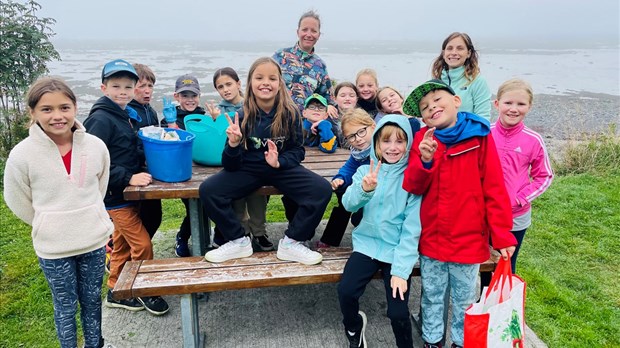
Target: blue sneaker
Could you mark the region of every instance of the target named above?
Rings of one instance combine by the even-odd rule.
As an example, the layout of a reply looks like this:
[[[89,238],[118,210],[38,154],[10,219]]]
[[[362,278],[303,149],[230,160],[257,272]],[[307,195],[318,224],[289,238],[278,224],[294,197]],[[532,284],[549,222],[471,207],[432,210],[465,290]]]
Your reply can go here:
[[[188,245],[188,241],[183,239],[177,232],[176,238],[175,249],[175,253],[177,257],[187,257],[191,256],[190,251]]]

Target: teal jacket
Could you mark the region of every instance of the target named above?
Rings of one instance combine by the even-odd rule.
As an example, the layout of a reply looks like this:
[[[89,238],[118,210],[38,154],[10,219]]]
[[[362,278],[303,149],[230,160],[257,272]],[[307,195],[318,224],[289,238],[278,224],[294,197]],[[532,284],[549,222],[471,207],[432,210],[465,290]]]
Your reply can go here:
[[[451,86],[455,92],[461,99],[462,103],[458,111],[462,111],[472,113],[480,116],[490,121],[491,105],[491,92],[485,79],[479,75],[470,83],[466,78],[464,74],[464,66],[454,69],[442,71],[441,80]]]
[[[218,105],[218,109],[219,107],[221,113],[236,112],[243,107],[243,99],[238,103],[237,104],[233,104],[223,99],[222,99],[220,103]]]
[[[364,213],[362,221],[352,232],[353,250],[380,261],[391,264],[391,275],[408,279],[418,258],[418,244],[421,230],[420,215],[421,196],[410,194],[402,188],[404,171],[407,166],[409,150],[399,161],[393,164],[382,163],[378,176],[378,183],[375,191],[365,192],[362,188],[362,180],[369,170],[369,165],[363,165],[359,167],[353,177],[353,183],[347,189],[342,199],[343,205],[347,211],[356,212],[363,207]],[[413,138],[410,124],[407,118],[400,115],[386,115],[379,122],[373,135],[373,145],[380,129],[388,123],[397,125],[407,133],[407,150],[412,146]],[[374,147],[372,145],[370,158],[377,164],[377,159]]]

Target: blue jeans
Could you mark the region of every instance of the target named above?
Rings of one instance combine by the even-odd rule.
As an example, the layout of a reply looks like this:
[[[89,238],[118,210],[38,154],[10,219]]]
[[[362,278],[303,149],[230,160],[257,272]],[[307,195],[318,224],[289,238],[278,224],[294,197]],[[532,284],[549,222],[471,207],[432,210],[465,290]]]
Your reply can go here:
[[[86,348],[93,347],[99,347],[102,341],[101,324],[102,319],[101,304],[101,293],[104,270],[105,256],[105,246],[96,250],[76,256],[57,259],[47,259],[39,258],[39,264],[49,285],[53,298],[55,324],[59,341],[62,348],[77,348],[77,329],[75,317],[77,312],[77,304],[80,303],[80,314]]]

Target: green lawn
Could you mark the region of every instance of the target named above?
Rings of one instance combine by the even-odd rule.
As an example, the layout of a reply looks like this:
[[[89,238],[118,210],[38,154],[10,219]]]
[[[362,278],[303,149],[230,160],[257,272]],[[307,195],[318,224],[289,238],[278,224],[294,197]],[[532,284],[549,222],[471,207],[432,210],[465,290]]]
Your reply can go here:
[[[616,254],[620,248],[620,198],[618,194],[620,175],[601,177],[583,174],[557,178],[549,190],[535,202],[533,214],[534,225],[528,230],[520,256],[518,270],[528,283],[526,313],[528,324],[549,347],[615,347],[620,345],[620,291],[618,286],[620,263]],[[0,204],[0,347],[57,347],[52,311],[51,297],[31,245],[30,228],[16,219],[1,199]],[[164,205],[164,221],[161,230],[176,230],[185,212],[179,200],[167,200]],[[272,197],[268,221],[280,221],[284,219],[279,197]]]

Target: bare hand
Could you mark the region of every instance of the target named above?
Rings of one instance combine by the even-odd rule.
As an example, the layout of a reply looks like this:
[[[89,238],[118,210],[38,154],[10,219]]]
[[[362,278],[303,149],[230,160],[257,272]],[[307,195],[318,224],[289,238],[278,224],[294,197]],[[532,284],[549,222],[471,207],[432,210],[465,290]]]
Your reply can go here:
[[[144,172],[139,173],[135,174],[130,178],[129,185],[134,186],[146,186],[152,183],[153,180],[151,174]]]
[[[332,105],[328,105],[327,110],[327,112],[328,116],[332,119],[337,119],[339,118],[339,114],[337,108]]]
[[[226,130],[226,132],[228,139],[228,143],[230,147],[237,147],[240,143],[242,138],[242,134],[239,125],[239,118],[238,113],[235,113],[234,121],[225,113],[229,126]]]
[[[514,253],[514,252],[516,249],[516,247],[514,246],[510,246],[510,247],[499,249],[500,252],[503,259],[505,260],[509,260]]]
[[[396,276],[392,276],[390,282],[390,283],[392,290],[392,294],[393,298],[396,298],[397,294],[399,294],[400,299],[404,301],[404,293],[406,293],[408,289],[407,288],[407,282],[406,280]]]
[[[207,108],[208,112],[211,116],[214,121],[221,113],[221,110],[216,106],[214,102],[205,102],[205,107]]]
[[[368,173],[363,177],[362,182],[362,189],[366,192],[370,192],[374,190],[376,188],[377,184],[377,178],[381,164],[380,160],[377,165],[373,171],[373,166],[374,164],[372,158],[370,161],[370,168]]]
[[[340,179],[335,179],[331,181],[331,185],[333,190],[335,190],[339,187],[344,184],[344,180]]]
[[[431,162],[434,154],[437,149],[438,145],[437,141],[433,139],[433,135],[435,130],[435,127],[427,129],[425,133],[423,139],[419,144],[419,148],[421,155],[421,160],[426,163]]]
[[[314,122],[311,127],[311,132],[316,135],[318,131],[317,129],[318,125],[323,121],[321,120]]]
[[[267,140],[268,151],[265,151],[265,159],[268,164],[272,167],[276,169],[280,167],[280,164],[278,160],[278,153],[276,144],[271,140]]]

